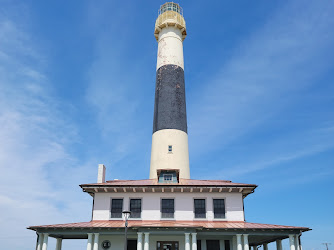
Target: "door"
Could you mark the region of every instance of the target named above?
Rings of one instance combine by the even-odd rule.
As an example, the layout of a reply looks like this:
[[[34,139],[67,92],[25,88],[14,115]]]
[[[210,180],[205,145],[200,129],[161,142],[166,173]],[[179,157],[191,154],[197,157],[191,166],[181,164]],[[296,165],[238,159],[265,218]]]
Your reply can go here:
[[[128,240],[127,245],[127,250],[137,250],[137,240]]]
[[[157,250],[179,250],[179,243],[176,241],[158,241],[157,244]]]
[[[220,250],[220,245],[219,240],[206,240],[206,242],[207,250]]]

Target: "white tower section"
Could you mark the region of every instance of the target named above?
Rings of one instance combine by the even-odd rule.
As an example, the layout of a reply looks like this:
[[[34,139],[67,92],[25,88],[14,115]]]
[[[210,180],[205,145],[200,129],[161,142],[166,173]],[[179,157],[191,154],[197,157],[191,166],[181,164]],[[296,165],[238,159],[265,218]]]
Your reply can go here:
[[[156,21],[154,34],[158,42],[156,86],[153,129],[150,174],[150,178],[157,178],[157,170],[175,169],[179,171],[179,178],[190,179],[188,143],[185,93],[184,72],[183,47],[183,41],[186,36],[186,27],[181,8],[178,4],[172,3],[167,3],[162,5],[159,11],[159,15]]]

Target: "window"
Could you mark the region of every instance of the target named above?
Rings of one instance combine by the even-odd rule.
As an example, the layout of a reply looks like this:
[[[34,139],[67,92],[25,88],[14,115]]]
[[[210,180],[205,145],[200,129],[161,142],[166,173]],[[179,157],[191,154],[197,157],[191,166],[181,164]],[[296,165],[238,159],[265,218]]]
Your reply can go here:
[[[174,218],[174,199],[162,199],[161,202],[161,218]]]
[[[164,177],[164,181],[168,181],[166,182],[171,181],[173,180],[173,175],[171,174],[164,174],[163,177]]]
[[[172,145],[169,145],[168,148],[168,153],[172,153]]]
[[[178,183],[178,172],[177,172],[174,170],[160,170],[162,171],[158,171],[158,183]]]
[[[112,199],[111,206],[111,218],[122,218],[123,203],[123,199]]]
[[[214,218],[225,218],[225,200],[223,199],[213,199],[214,213]]]
[[[206,214],[205,199],[194,199],[194,208],[195,218],[206,218]]]
[[[130,204],[131,218],[141,218],[141,199],[130,199]]]

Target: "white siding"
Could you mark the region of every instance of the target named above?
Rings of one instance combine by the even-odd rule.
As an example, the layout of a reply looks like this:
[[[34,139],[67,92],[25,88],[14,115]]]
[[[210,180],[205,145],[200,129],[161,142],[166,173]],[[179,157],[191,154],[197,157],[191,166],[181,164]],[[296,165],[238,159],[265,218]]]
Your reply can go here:
[[[96,193],[94,201],[93,220],[110,220],[110,204],[112,198],[124,198],[123,206],[123,210],[129,210],[129,198],[142,198],[142,220],[160,220],[160,204],[161,198],[175,198],[175,209],[174,220],[194,220],[193,198],[206,198],[206,207],[207,215],[206,219],[210,221],[217,220],[213,218],[213,203],[212,199],[217,198],[224,198],[225,202],[226,218],[219,220],[238,221],[243,221],[244,219],[242,196],[242,193]],[[197,219],[200,220],[205,220],[205,219]]]

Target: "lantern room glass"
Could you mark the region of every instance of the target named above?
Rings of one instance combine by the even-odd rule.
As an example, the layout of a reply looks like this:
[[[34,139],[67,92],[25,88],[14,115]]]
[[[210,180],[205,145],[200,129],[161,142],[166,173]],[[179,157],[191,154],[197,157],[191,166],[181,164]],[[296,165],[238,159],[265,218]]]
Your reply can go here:
[[[167,11],[174,11],[178,13],[183,16],[183,10],[180,6],[179,4],[172,2],[168,2],[160,6],[159,13],[158,13],[159,15]]]

